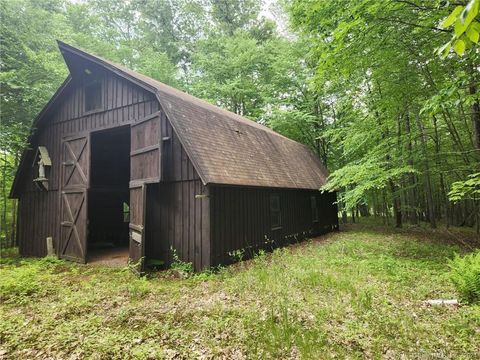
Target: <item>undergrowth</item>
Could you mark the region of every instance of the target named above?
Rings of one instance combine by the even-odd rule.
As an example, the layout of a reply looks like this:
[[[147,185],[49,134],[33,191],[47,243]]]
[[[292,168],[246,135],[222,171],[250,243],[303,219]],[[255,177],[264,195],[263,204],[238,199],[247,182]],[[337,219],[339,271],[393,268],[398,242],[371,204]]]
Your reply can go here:
[[[463,257],[456,255],[449,263],[451,270],[450,277],[458,292],[462,300],[468,303],[476,303],[480,302],[480,252],[478,249],[477,251],[466,255]]]

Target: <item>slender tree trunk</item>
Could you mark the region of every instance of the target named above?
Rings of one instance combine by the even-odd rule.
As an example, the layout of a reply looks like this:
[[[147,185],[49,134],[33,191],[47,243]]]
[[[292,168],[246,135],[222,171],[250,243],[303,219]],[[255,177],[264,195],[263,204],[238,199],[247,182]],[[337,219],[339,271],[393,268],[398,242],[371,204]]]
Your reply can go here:
[[[7,223],[7,191],[6,187],[7,165],[7,153],[6,150],[3,154],[2,179],[2,211],[0,229],[0,235],[2,231],[5,235],[5,246],[8,246],[9,240],[8,228]]]
[[[12,246],[16,246],[18,245],[17,238],[17,218],[18,204],[18,200],[13,198],[12,203],[11,226],[11,230]],[[17,169],[19,164],[19,160],[21,155],[18,150],[15,152],[14,167],[16,169]]]
[[[476,220],[476,232],[477,236],[480,235],[480,201],[479,201],[476,196],[474,199],[474,205],[476,208],[476,217],[475,222]]]
[[[472,115],[473,135],[475,148],[480,151],[480,102],[478,98],[472,103]],[[477,85],[475,77],[476,71],[472,65],[472,80],[469,87],[469,95],[476,95],[477,91]],[[479,155],[477,153],[477,160]]]
[[[455,145],[461,154],[462,158],[467,166],[470,162],[468,156],[467,156],[461,139],[456,128],[454,123],[451,118],[450,113],[447,109],[441,106],[441,113],[447,126],[448,130]],[[434,88],[436,93],[438,90],[438,88],[427,64],[423,68],[425,72],[427,82]]]
[[[17,246],[17,239],[16,224],[17,206],[17,201],[18,200],[14,199],[12,201],[12,207],[11,220],[12,218],[11,225],[11,232],[10,230],[11,238],[11,245],[12,247]]]
[[[346,208],[345,204],[343,200],[340,200],[339,203],[340,209],[341,207],[341,212],[342,222],[343,224],[347,224],[348,220],[347,215]]]
[[[427,149],[426,138],[424,128],[418,113],[415,117],[420,135],[421,145],[424,159],[425,175],[425,192],[428,211],[429,216],[429,220],[432,228],[436,228],[436,221],[434,211],[433,197],[432,190],[431,182],[429,165]]]
[[[441,192],[440,196],[445,206],[445,214],[446,224],[447,230],[450,226],[451,220],[450,212],[450,204],[447,193],[445,183],[443,172],[441,168],[441,161],[440,148],[441,150],[440,138],[438,132],[438,121],[435,115],[433,117],[434,132],[435,152],[435,161],[438,173],[439,173],[440,192]]]
[[[373,193],[373,214],[375,219],[379,218],[378,217],[378,211],[377,198],[375,190]]]
[[[408,200],[407,202],[409,207],[408,216],[410,223],[417,224],[418,220],[416,209],[416,196],[415,192],[416,184],[415,177],[414,173],[409,173],[407,177],[408,177],[407,182],[409,189],[407,192],[407,196]],[[413,157],[413,149],[411,136],[411,132],[410,115],[408,111],[405,116],[405,129],[407,136],[407,150],[408,158],[407,163],[413,168],[414,164]]]
[[[395,223],[395,227],[400,228],[402,227],[402,214],[401,207],[399,203],[399,198],[396,196],[397,188],[392,180],[389,180],[389,184],[392,195],[393,204],[393,208]]]
[[[384,204],[384,212],[385,220],[387,225],[390,225],[390,220],[389,222],[390,217],[390,213],[389,208],[387,197],[384,190],[383,194]]]
[[[392,179],[389,179],[388,182],[392,196],[393,208],[394,217],[395,221],[395,227],[400,228],[402,227],[402,212],[401,208],[400,197],[398,193],[398,188],[395,184]],[[387,163],[390,168],[391,164],[391,157],[389,153],[387,153],[386,158]],[[388,136],[389,132],[387,127],[386,134],[386,136]],[[398,131],[397,134],[397,138],[399,134],[399,132]]]
[[[443,118],[451,136],[451,138],[458,149],[465,164],[468,165],[470,164],[470,160],[466,152],[466,151],[459,134],[448,110],[444,109],[442,111]]]

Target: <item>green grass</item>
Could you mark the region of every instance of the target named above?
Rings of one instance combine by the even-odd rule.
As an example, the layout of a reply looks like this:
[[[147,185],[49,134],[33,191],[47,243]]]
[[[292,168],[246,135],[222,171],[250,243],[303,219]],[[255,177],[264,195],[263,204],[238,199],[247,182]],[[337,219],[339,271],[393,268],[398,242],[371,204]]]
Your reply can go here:
[[[314,359],[343,358],[372,358],[471,359],[480,357],[480,305],[462,305],[458,307],[424,305],[423,300],[440,298],[449,299],[458,297],[448,278],[447,259],[466,251],[441,232],[406,230],[396,232],[380,227],[354,226],[343,232],[259,256],[251,261],[222,269],[217,273],[203,273],[184,280],[172,278],[164,271],[139,280],[126,269],[77,265],[53,259],[22,259],[4,256],[0,270],[0,358],[86,358],[101,359],[124,358],[298,358]]]

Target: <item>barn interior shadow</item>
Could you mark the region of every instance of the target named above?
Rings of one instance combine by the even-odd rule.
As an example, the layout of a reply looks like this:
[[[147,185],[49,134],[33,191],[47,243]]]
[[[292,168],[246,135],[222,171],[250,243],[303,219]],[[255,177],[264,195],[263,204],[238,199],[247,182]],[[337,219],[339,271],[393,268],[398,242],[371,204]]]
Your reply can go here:
[[[129,191],[130,169],[130,126],[91,133],[91,159],[90,186],[88,200],[88,237],[87,262],[96,262],[108,260],[126,262],[128,258],[129,228]]]

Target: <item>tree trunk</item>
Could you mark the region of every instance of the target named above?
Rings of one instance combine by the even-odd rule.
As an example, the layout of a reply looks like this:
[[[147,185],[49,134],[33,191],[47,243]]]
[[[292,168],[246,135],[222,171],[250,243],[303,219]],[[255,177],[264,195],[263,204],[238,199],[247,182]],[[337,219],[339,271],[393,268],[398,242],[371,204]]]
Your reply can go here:
[[[435,161],[437,169],[439,173],[440,191],[441,192],[440,196],[443,202],[444,202],[445,210],[446,225],[447,229],[450,227],[451,220],[450,215],[450,204],[447,193],[444,178],[443,172],[441,168],[441,161],[440,148],[441,150],[440,138],[438,132],[438,125],[436,116],[434,114],[433,119],[434,131],[435,153]]]
[[[6,150],[3,154],[2,179],[2,211],[0,227],[0,234],[3,232],[5,236],[5,246],[8,246],[9,240],[8,228],[7,223],[7,191],[6,187],[7,165],[7,153]],[[0,242],[0,246],[2,245]]]
[[[384,213],[386,225],[390,225],[389,218],[390,220],[390,214],[389,210],[388,201],[384,190],[383,194],[384,204]]]
[[[424,128],[418,113],[415,117],[417,123],[418,129],[420,133],[420,138],[422,149],[424,161],[425,173],[425,192],[429,218],[430,223],[432,228],[436,228],[436,222],[434,208],[431,181],[428,157],[426,139]]]
[[[475,147],[478,150],[480,150],[480,103],[478,97],[472,105],[472,115],[473,135]],[[474,96],[477,92],[477,87],[476,80],[474,75],[476,70],[472,68],[472,81],[469,87],[469,94]]]
[[[17,246],[16,226],[17,204],[17,200],[15,199],[12,200],[11,227],[11,232],[10,230],[11,238],[11,247]]]
[[[416,211],[416,196],[415,191],[416,185],[415,176],[413,173],[409,173],[407,178],[409,190],[407,192],[406,196],[409,209],[407,215],[409,222],[413,224],[418,224],[418,219]],[[412,155],[413,149],[411,135],[411,130],[410,117],[408,111],[405,116],[405,129],[407,136],[407,150],[408,158],[407,162],[412,168],[414,164]]]
[[[397,188],[392,180],[389,180],[390,189],[392,194],[393,203],[393,207],[395,223],[395,227],[400,228],[402,227],[402,213],[398,198],[395,193],[397,192]]]

